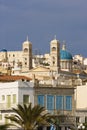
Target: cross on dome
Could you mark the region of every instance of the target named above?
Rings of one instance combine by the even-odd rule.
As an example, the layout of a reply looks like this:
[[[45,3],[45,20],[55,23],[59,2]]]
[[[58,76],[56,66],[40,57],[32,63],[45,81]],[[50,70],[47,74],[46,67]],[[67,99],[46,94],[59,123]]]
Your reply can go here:
[[[65,41],[63,41],[62,50],[66,50],[66,45]]]
[[[56,39],[56,34],[54,37],[55,41]]]
[[[28,34],[27,36],[27,40],[25,41],[29,41],[28,38]]]

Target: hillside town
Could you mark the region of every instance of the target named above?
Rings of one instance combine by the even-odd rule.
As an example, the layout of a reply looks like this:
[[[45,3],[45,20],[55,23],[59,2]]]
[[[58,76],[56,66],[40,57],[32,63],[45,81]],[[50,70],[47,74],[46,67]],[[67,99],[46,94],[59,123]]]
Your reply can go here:
[[[54,37],[54,39],[50,41],[49,47],[50,52],[49,53],[41,54],[34,54],[32,50],[33,50],[32,45],[33,43],[27,38],[22,44],[22,50],[20,51],[10,51],[6,50],[6,48],[1,49],[0,54],[0,124],[10,123],[11,122],[4,117],[10,115],[13,113],[12,108],[17,106],[19,104],[24,105],[22,104],[27,104],[32,103],[32,106],[39,105],[45,107],[46,111],[47,111],[53,116],[57,119],[59,120],[58,127],[59,125],[59,130],[65,130],[72,129],[70,130],[83,129],[87,129],[87,101],[86,103],[87,95],[87,58],[84,57],[80,54],[72,55],[69,51],[67,45],[68,44],[64,42],[62,43]],[[49,127],[44,126],[46,127],[41,127],[41,129],[39,130],[49,130]],[[14,129],[18,129],[11,126],[11,130]],[[79,127],[81,126],[82,128]]]

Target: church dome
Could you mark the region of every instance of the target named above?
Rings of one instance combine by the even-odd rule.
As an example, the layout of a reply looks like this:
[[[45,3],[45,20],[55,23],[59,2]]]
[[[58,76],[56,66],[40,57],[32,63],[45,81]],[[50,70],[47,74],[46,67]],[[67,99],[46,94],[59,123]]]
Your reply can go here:
[[[67,51],[65,46],[64,44],[61,51],[60,49],[60,59],[63,60],[72,60],[72,56],[70,52]]]
[[[8,51],[4,48],[0,51],[2,52],[6,52]]]
[[[61,50],[60,53],[60,59],[72,60],[72,56],[69,52],[65,50]]]

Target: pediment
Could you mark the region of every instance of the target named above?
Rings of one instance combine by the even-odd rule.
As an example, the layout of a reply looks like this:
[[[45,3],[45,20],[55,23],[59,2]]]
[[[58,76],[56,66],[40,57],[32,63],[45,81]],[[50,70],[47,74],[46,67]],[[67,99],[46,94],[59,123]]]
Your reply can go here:
[[[44,72],[49,72],[50,70],[51,69],[41,66],[34,68],[29,71],[35,72],[39,72],[37,71]]]

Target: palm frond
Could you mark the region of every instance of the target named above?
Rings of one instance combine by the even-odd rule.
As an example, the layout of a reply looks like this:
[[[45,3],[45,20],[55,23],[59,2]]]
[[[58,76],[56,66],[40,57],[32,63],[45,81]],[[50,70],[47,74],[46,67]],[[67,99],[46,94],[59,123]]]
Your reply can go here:
[[[27,105],[25,103],[23,106],[19,105],[18,106],[17,108],[13,108],[13,110],[15,114],[12,115],[8,117],[7,118],[11,120],[11,122],[12,120],[14,124],[14,121],[16,125],[17,123],[16,127],[18,125],[22,127],[24,130],[29,129],[33,130],[34,129],[41,125],[41,124],[46,125],[50,124],[49,123],[48,121],[49,117],[49,113],[46,113],[45,108],[38,105],[35,105],[33,108],[32,105],[31,103]]]

